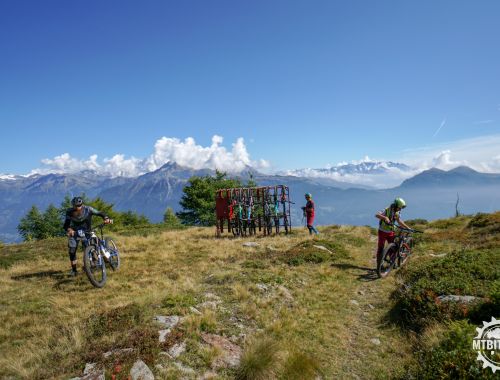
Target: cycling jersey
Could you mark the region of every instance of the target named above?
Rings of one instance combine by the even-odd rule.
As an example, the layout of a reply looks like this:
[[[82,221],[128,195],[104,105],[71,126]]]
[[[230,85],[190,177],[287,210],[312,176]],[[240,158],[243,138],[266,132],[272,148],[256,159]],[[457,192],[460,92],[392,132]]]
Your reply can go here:
[[[106,220],[107,216],[105,214],[89,206],[84,205],[80,211],[73,209],[74,208],[67,209],[66,214],[65,220],[63,228],[66,232],[70,227],[74,230],[78,230],[91,231],[91,224],[92,216],[95,215],[99,216]]]
[[[395,210],[391,205],[378,213],[381,214],[387,217],[388,217],[392,225],[400,216],[400,211],[395,211]],[[381,219],[379,223],[379,230],[385,232],[392,232],[394,231],[394,227],[388,224],[383,220]]]

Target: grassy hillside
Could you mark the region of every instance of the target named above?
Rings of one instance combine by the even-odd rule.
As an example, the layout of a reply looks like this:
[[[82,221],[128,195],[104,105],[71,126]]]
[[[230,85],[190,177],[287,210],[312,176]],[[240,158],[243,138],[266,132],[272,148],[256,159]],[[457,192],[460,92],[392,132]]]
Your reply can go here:
[[[463,217],[420,225],[425,231],[408,266],[385,280],[376,280],[372,271],[377,232],[367,227],[332,226],[322,228],[319,237],[312,238],[301,229],[288,236],[249,239],[215,238],[213,229],[197,228],[131,236],[115,236],[122,253],[122,268],[111,274],[104,289],[94,289],[83,274],[76,278],[67,277],[68,263],[65,238],[2,247],[0,257],[0,378],[65,379],[81,375],[86,363],[97,363],[106,369],[107,376],[126,379],[131,365],[140,357],[159,379],[191,378],[250,379],[313,379],[318,377],[326,379],[446,378],[458,366],[460,376],[488,375],[491,371],[481,369],[470,346],[475,326],[494,315],[500,317],[498,294],[500,259],[500,213],[473,217]],[[221,365],[221,350],[209,344],[206,333],[224,336],[243,349],[241,363],[234,367]],[[466,309],[438,304],[436,295],[463,294],[481,296],[481,301]],[[153,319],[158,315],[184,317],[162,344],[158,340],[159,324]],[[164,353],[183,341],[186,350],[175,360]],[[105,357],[104,352],[127,348],[132,350]],[[244,247],[243,242],[256,241],[257,247]]]

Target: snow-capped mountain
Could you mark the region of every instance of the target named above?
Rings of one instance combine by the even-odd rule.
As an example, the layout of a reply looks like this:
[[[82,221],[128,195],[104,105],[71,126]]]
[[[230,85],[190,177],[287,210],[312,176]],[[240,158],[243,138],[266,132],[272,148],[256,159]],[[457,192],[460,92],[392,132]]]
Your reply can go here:
[[[313,176],[307,171],[292,171],[294,175],[262,174],[249,169],[238,176],[245,182],[248,178],[248,171],[252,171],[253,179],[261,186],[281,184],[289,185],[294,203],[292,221],[300,223],[303,193],[311,192],[316,203],[318,224],[371,224],[376,211],[385,206],[396,196],[401,196],[411,205],[405,212],[405,217],[433,219],[453,215],[456,199],[459,192],[461,212],[496,211],[500,202],[500,174],[483,174],[466,167],[461,167],[448,171],[430,169],[422,172],[416,171],[406,165],[392,162],[366,162],[342,164],[326,169],[320,169],[319,173],[334,173],[337,177]],[[43,210],[50,204],[59,205],[66,194],[72,196],[84,193],[90,197],[98,196],[111,203],[120,211],[132,210],[144,214],[154,222],[160,221],[166,206],[178,211],[183,188],[191,176],[211,175],[215,172],[209,169],[194,170],[171,162],[156,170],[136,177],[116,177],[104,176],[92,171],[68,174],[39,174],[28,176],[3,176],[0,180],[0,241],[14,241],[19,239],[16,228],[20,220],[33,204]],[[383,189],[376,189],[365,186],[371,179],[374,185],[382,183],[388,185]]]
[[[390,161],[375,161],[366,157],[362,160],[349,163],[340,163],[334,166],[323,168],[307,168],[285,171],[284,174],[293,176],[309,178],[322,179],[325,181],[331,181],[348,183],[352,187],[385,188],[397,186],[404,180],[418,173],[418,171],[403,163],[399,163]],[[335,185],[334,182],[329,184]]]
[[[314,168],[296,169],[285,172],[290,175],[315,177],[324,176],[330,176],[334,175],[337,177],[360,174],[382,174],[396,170],[403,172],[411,172],[412,168],[406,164],[389,161],[374,161],[367,159],[361,162],[341,163],[331,167],[312,169]]]

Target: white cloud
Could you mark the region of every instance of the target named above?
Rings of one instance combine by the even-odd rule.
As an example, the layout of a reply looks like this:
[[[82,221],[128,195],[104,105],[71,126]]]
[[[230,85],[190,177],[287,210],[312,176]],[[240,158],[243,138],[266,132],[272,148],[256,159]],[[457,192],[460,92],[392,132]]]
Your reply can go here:
[[[452,154],[450,150],[444,150],[432,159],[432,167],[435,167],[440,169],[447,170],[454,168],[461,165],[466,165],[466,162],[454,161],[452,158]]]
[[[341,162],[335,166],[327,165],[325,170],[311,169],[289,170],[283,174],[296,175],[314,178],[327,178],[338,181],[381,188],[385,188],[398,186],[402,181],[423,171],[434,167],[444,170],[450,170],[463,164],[481,172],[500,173],[500,134],[438,144],[404,151],[392,159],[393,162],[405,163],[410,169],[402,170],[398,167],[388,166],[386,160],[371,160],[367,155],[361,160],[346,162]],[[375,174],[368,174],[361,172],[347,172],[331,170],[348,164],[361,165],[376,161],[379,168],[385,169]]]
[[[104,158],[100,164],[96,155],[92,155],[86,160],[82,160],[72,157],[68,152],[50,159],[42,159],[43,168],[33,170],[31,174],[64,173],[75,173],[84,170],[93,170],[105,175],[131,177],[155,170],[170,162],[175,162],[181,166],[194,169],[217,169],[233,173],[240,172],[249,166],[258,169],[264,169],[269,167],[269,162],[262,159],[255,161],[251,160],[243,138],[239,138],[233,143],[230,151],[223,146],[223,137],[214,135],[210,146],[205,147],[198,144],[191,136],[183,140],[170,137],[163,137],[157,140],[154,145],[154,151],[149,157],[142,159],[131,157],[127,158],[124,154],[117,154],[110,158]]]
[[[474,138],[466,139],[428,146],[420,148],[407,150],[401,153],[400,160],[416,168],[423,170],[435,167],[448,170],[461,165],[465,165],[482,172],[499,172],[500,168],[497,158],[500,153],[500,134],[496,134]]]

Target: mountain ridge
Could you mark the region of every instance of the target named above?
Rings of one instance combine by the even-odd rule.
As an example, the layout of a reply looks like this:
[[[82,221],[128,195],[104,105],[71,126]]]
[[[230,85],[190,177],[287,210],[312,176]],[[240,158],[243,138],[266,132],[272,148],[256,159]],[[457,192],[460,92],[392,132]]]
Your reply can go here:
[[[340,187],[317,178],[310,178],[287,175],[270,175],[255,171],[251,172],[254,180],[260,185],[271,185],[285,184],[290,187],[292,199],[296,204],[292,206],[292,222],[299,224],[302,217],[300,206],[305,192],[312,192],[317,208],[316,224],[352,224],[356,225],[373,224],[373,214],[397,196],[403,196],[410,205],[405,212],[411,218],[435,219],[452,215],[458,192],[460,196],[462,212],[494,211],[500,201],[497,189],[500,185],[500,174],[481,173],[467,167],[459,167],[448,171],[437,169],[429,169],[405,181],[399,186],[386,189],[376,189],[344,186]],[[168,163],[153,171],[134,178],[101,176],[91,171],[74,174],[59,174],[37,175],[10,180],[0,181],[0,239],[8,241],[19,239],[16,228],[19,221],[33,204],[43,210],[51,203],[58,206],[66,194],[71,196],[84,193],[90,197],[98,196],[111,203],[120,211],[131,210],[145,215],[153,222],[161,221],[166,208],[171,207],[176,211],[180,210],[179,202],[182,195],[182,190],[191,176],[213,175],[215,171],[208,169],[197,170],[183,167],[175,163]],[[241,174],[237,177],[245,181],[249,172]]]

